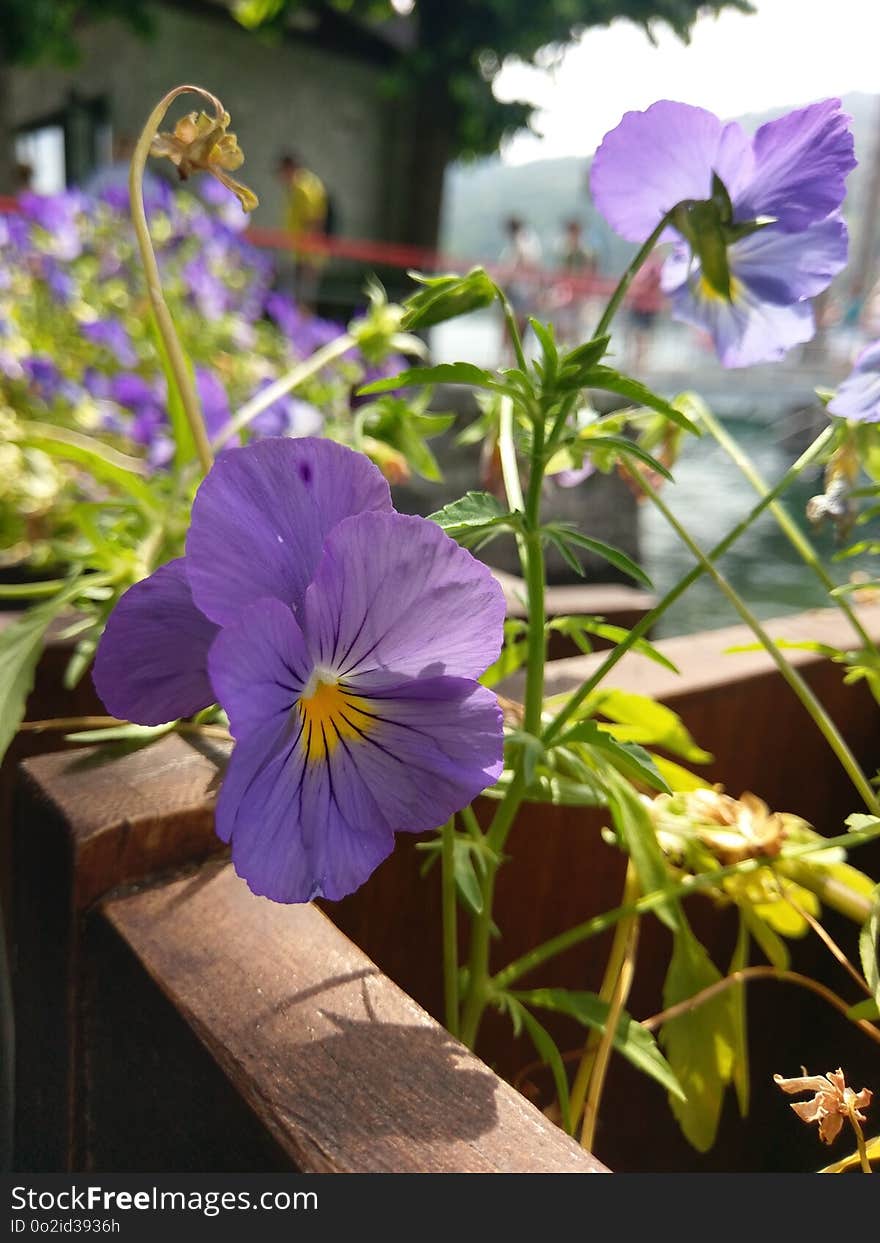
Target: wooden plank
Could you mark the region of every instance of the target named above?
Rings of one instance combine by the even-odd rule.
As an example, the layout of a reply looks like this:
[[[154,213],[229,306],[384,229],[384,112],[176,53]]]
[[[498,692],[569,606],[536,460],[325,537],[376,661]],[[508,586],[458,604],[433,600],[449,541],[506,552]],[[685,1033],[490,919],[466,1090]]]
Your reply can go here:
[[[604,1168],[461,1045],[394,984],[313,905],[285,907],[253,897],[228,865],[104,903],[105,917],[190,1026],[297,1170],[312,1172],[595,1172]]]

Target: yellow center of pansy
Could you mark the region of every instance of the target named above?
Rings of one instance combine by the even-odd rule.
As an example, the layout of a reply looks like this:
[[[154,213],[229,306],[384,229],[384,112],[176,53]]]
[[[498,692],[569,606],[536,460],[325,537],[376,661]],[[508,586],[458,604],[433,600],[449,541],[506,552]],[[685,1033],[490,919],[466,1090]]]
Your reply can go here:
[[[308,763],[320,762],[330,756],[342,740],[361,741],[375,726],[374,716],[370,713],[367,701],[354,694],[330,675],[315,671],[298,703],[303,725],[301,745]]]

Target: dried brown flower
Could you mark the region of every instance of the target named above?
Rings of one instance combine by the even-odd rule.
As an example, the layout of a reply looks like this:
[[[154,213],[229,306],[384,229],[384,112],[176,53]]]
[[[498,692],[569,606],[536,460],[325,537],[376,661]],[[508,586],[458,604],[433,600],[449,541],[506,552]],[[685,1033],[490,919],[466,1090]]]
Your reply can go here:
[[[872,1093],[867,1087],[858,1092],[848,1086],[842,1069],[823,1075],[809,1075],[803,1067],[803,1076],[786,1079],[779,1075],[774,1075],[774,1081],[785,1094],[792,1095],[803,1092],[813,1093],[811,1100],[791,1103],[791,1109],[807,1124],[818,1123],[820,1141],[830,1145],[840,1132],[846,1120],[859,1124],[865,1121],[865,1115],[862,1111],[870,1105]]]
[[[244,211],[251,212],[258,204],[258,200],[251,190],[231,177],[228,173],[241,167],[244,157],[234,133],[227,132],[230,119],[229,113],[219,112],[213,117],[204,112],[191,112],[178,121],[172,133],[162,132],[156,135],[151,145],[151,154],[156,157],[166,157],[174,163],[183,181],[195,171],[207,171],[237,196]]]

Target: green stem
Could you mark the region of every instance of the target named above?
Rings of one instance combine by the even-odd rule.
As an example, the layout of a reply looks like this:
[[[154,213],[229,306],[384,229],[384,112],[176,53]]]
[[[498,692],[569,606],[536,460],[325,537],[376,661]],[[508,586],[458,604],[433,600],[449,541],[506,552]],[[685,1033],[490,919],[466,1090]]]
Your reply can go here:
[[[501,409],[502,420],[499,435],[502,466],[510,507],[524,510],[525,533],[519,542],[528,599],[528,622],[527,643],[528,661],[525,697],[524,729],[537,737],[540,732],[542,715],[546,637],[544,606],[544,559],[540,531],[540,508],[544,466],[543,419],[535,422],[527,494],[523,501],[512,443],[512,403]],[[461,1039],[470,1047],[474,1046],[483,1014],[491,994],[489,967],[493,905],[496,879],[502,851],[526,789],[523,758],[486,834],[487,843],[494,857],[487,859],[481,883],[482,909],[473,922],[470,953],[468,991],[462,1016]]]
[[[786,537],[829,594],[834,590],[836,584],[823,565],[812,543],[780,503],[774,500],[769,503],[768,507]],[[704,426],[727,453],[758,494],[764,496],[769,492],[769,488],[752,461],[736,441],[710,411],[704,410],[701,417]],[[870,651],[876,651],[875,645],[854,610],[845,597],[830,596],[832,600],[846,616],[863,645]]]
[[[152,111],[139,138],[132,157],[129,174],[129,190],[132,218],[145,274],[147,289],[171,370],[193,438],[200,463],[205,474],[211,468],[213,458],[203,419],[193,376],[188,365],[168,307],[165,301],[143,201],[143,177],[152,142],[172,102],[182,94],[195,94],[210,102],[218,116],[225,112],[217,97],[199,87],[184,84],[168,92]]]
[[[356,343],[350,334],[345,333],[323,346],[302,362],[259,392],[239,409],[235,415],[214,439],[212,447],[217,452],[262,413],[282,397],[318,373],[321,369],[345,354]]]
[[[734,589],[671,511],[656,490],[644,476],[633,474],[634,478],[684,544],[712,578],[720,590],[763,646],[783,678],[813,720],[851,780],[870,812],[876,815],[880,814],[880,802],[844,739],[823,706],[798,672],[790,665],[775,642]]]
[[[496,286],[496,292],[502,308],[505,320],[519,369],[526,375],[528,371],[528,366],[524,351],[522,340],[512,307],[505,293],[500,287]]]
[[[605,912],[569,929],[534,948],[496,974],[490,983],[492,991],[504,991],[523,976],[584,941],[601,934],[629,915],[648,913],[671,899],[714,887],[728,877],[748,874],[768,865],[766,860],[750,858],[710,872],[687,876],[663,889],[654,890],[633,902]],[[785,861],[828,851],[840,847],[846,850],[880,838],[880,824],[863,829],[849,832],[830,839],[784,847],[782,857]],[[829,905],[834,905],[833,895],[829,895]]]
[[[597,669],[568,700],[544,732],[544,743],[552,741],[577,711],[580,706],[633,645],[648,633],[659,619],[704,572],[704,565],[698,564],[672,587],[658,604],[640,619],[621,642],[615,646]],[[833,435],[833,430],[829,428],[823,431],[779,481],[760,501],[741,522],[734,527],[707,555],[713,561],[723,555],[745,532],[765,509],[794,482],[804,469],[821,455]]]
[[[455,877],[455,821],[453,816],[443,827],[441,860],[442,864],[442,906],[444,985],[446,1025],[451,1035],[458,1037],[459,1021],[459,986],[457,916],[457,899]]]
[[[604,311],[593,336],[600,337],[606,334],[614,317],[634,278],[652,251],[670,222],[672,213],[666,214],[641,247],[622,276]]]
[[[855,1114],[855,1110],[850,1106],[848,1116],[856,1137],[856,1141],[860,1164],[861,1172],[869,1174],[873,1173],[870,1159],[868,1155],[866,1143],[863,1131],[858,1119]]]

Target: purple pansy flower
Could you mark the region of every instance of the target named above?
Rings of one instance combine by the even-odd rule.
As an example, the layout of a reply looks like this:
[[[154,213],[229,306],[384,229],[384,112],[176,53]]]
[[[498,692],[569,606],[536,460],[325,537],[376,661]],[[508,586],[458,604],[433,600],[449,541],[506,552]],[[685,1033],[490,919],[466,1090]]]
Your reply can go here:
[[[851,420],[872,423],[880,422],[880,340],[865,347],[858,356],[852,371],[839,387],[836,394],[827,407],[828,413]]]
[[[222,453],[201,486],[194,504],[185,557],[167,564],[126,592],[111,616],[98,650],[94,675],[100,696],[113,714],[151,725],[191,714],[217,701],[225,708],[236,743],[216,806],[217,832],[232,845],[233,864],[254,892],[284,903],[342,897],[356,889],[391,851],[395,832],[433,829],[499,777],[502,763],[502,722],[496,697],[476,681],[500,650],[505,609],[502,592],[488,570],[429,521],[394,512],[386,480],[365,457],[328,440],[266,440]]]
[[[590,184],[596,205],[615,230],[630,241],[644,242],[667,213],[676,209],[673,224],[660,239],[677,245],[663,272],[663,288],[670,298],[674,317],[708,329],[724,366],[740,366],[780,358],[791,346],[811,339],[815,328],[809,300],[826,288],[847,262],[847,229],[838,212],[845,195],[845,177],[855,165],[849,119],[835,99],[801,108],[761,127],[751,139],[737,122],[725,124],[704,109],[662,100],[642,112],[630,112],[604,139],[593,161]]]

